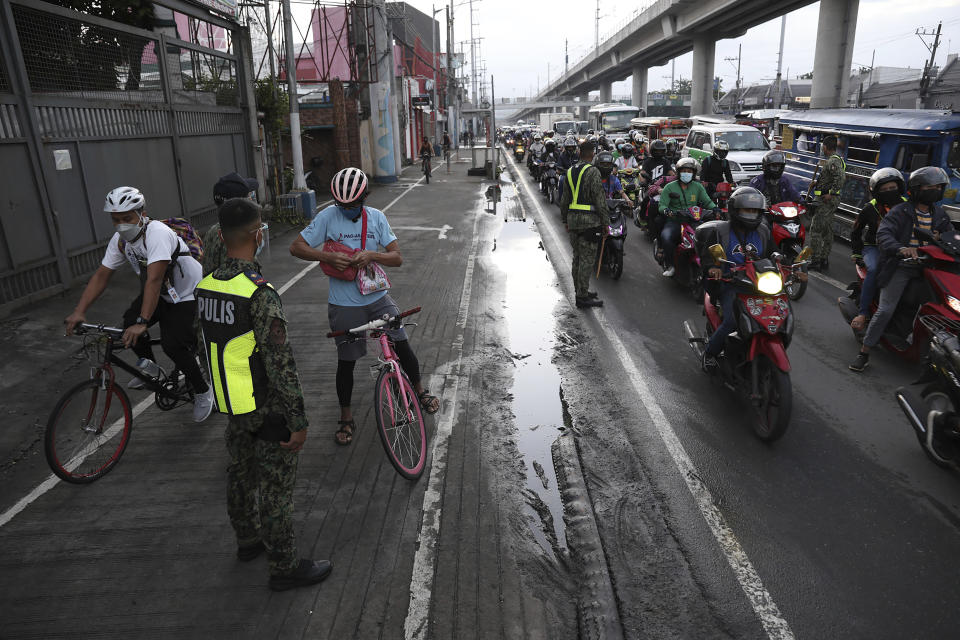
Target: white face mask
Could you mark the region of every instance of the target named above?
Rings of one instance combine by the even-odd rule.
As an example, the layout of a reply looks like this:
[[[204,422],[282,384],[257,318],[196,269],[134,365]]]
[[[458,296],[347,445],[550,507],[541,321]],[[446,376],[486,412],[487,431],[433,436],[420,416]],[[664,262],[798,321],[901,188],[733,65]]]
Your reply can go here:
[[[138,216],[138,222],[133,224],[129,223],[124,223],[115,225],[115,229],[126,242],[133,242],[139,235],[143,229],[144,223],[142,216]]]

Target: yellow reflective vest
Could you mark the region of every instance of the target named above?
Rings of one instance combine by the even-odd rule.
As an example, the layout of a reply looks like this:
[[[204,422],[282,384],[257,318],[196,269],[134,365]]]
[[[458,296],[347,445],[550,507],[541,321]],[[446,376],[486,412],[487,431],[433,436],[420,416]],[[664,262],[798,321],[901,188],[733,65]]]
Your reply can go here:
[[[244,271],[229,280],[217,280],[212,274],[205,277],[197,286],[195,294],[198,304],[198,314],[218,410],[231,415],[240,415],[252,412],[262,405],[266,396],[267,378],[256,342],[251,312],[251,298],[260,286],[270,286],[256,271]]]
[[[593,165],[587,163],[580,165],[581,167],[575,186],[573,180],[573,168],[571,167],[567,173],[567,178],[569,186],[571,190],[571,202],[567,208],[571,211],[593,211],[595,207],[591,204],[584,204],[579,201],[579,194],[582,178],[587,169]]]

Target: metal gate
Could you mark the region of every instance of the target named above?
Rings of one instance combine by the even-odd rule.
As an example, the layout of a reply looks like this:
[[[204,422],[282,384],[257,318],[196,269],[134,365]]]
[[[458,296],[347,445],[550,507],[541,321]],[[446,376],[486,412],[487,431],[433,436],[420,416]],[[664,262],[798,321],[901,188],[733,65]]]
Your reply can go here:
[[[249,70],[249,39],[240,26],[180,0],[155,1],[153,30],[146,30],[34,0],[0,0],[0,316],[35,298],[60,291],[95,270],[114,228],[101,209],[106,192],[119,185],[137,186],[145,193],[147,214],[154,218],[187,217],[198,227],[213,221],[212,186],[218,177],[235,170],[247,176],[254,173],[255,114]]]

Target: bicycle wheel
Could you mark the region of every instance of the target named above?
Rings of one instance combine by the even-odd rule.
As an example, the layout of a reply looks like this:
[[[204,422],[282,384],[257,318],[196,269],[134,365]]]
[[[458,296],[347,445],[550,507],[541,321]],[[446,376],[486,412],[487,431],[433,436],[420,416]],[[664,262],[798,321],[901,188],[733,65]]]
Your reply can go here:
[[[378,377],[375,390],[376,416],[380,438],[389,459],[391,463],[400,475],[409,480],[414,480],[420,477],[425,467],[426,453],[426,434],[420,406],[412,385],[404,373],[392,370],[389,366],[384,366]]]
[[[55,475],[67,482],[81,484],[93,482],[107,473],[117,464],[128,443],[132,426],[132,412],[128,396],[120,386],[114,385],[108,389],[101,388],[99,381],[90,379],[75,386],[62,396],[49,417],[45,433],[45,453],[48,464]]]

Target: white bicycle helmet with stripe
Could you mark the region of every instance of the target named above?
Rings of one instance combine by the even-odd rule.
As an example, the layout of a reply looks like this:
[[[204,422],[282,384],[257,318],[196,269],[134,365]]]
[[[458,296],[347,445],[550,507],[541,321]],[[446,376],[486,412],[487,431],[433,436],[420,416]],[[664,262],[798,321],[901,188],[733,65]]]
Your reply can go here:
[[[106,196],[104,208],[104,212],[111,213],[119,213],[136,210],[143,208],[145,204],[145,198],[141,191],[135,187],[121,186],[110,191]]]
[[[361,169],[354,167],[348,167],[336,173],[332,179],[331,184],[331,190],[334,200],[341,205],[355,205],[360,203],[366,197],[368,182],[367,177]]]

